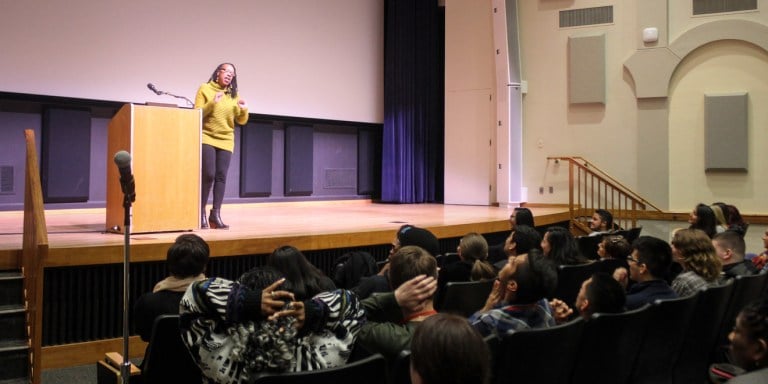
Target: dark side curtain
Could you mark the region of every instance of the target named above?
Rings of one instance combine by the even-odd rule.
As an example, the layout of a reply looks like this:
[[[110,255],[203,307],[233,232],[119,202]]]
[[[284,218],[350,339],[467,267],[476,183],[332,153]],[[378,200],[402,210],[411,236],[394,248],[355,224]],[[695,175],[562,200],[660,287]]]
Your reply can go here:
[[[382,202],[407,203],[440,202],[443,198],[444,106],[444,8],[438,7],[438,0],[385,0],[385,40],[384,113],[382,171]]]

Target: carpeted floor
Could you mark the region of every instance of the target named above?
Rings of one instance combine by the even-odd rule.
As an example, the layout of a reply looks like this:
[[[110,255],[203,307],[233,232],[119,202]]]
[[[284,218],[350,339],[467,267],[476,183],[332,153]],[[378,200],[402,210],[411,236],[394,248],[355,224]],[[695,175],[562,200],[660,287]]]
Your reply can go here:
[[[42,384],[96,384],[96,364],[95,364],[56,369],[42,370]]]

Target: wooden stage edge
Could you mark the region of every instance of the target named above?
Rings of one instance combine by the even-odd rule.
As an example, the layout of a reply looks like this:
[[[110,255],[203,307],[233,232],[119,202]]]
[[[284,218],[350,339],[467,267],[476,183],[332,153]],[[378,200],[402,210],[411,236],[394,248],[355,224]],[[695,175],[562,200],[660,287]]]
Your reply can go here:
[[[398,227],[406,223],[430,229],[438,238],[460,237],[469,232],[488,233],[509,230],[508,218],[513,209],[508,207],[428,204],[384,204],[363,200],[226,204],[222,208],[222,218],[232,227],[228,230],[192,229],[186,231],[155,233],[132,233],[130,238],[131,262],[140,262],[164,260],[167,249],[178,235],[189,232],[198,234],[210,244],[212,257],[266,254],[283,245],[292,245],[302,250],[318,250],[387,244],[391,242]],[[106,213],[104,208],[45,210],[49,247],[48,258],[44,262],[45,267],[58,267],[123,263],[125,235],[106,232]],[[19,269],[22,244],[23,211],[2,211],[0,215],[0,270]],[[569,220],[567,206],[532,206],[537,226],[541,226]]]

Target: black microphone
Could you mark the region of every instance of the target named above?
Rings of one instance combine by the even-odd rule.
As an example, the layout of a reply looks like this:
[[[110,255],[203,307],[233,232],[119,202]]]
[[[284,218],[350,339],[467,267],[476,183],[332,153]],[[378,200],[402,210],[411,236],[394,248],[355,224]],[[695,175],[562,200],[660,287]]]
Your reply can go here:
[[[148,83],[147,86],[149,89],[158,95],[161,95],[162,93],[162,91],[160,91],[156,88],[154,84],[150,83]]]
[[[123,194],[130,199],[131,203],[135,201],[135,185],[134,178],[131,171],[131,156],[127,151],[121,150],[116,153],[114,157],[114,161],[118,168],[120,173],[120,181]]]

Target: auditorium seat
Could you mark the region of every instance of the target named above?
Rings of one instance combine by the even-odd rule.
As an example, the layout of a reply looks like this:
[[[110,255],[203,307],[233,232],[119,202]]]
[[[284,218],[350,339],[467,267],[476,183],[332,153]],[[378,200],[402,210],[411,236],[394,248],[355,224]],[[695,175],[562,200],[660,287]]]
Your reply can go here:
[[[599,256],[597,253],[598,247],[603,237],[602,235],[597,235],[595,236],[582,236],[576,237],[577,244],[579,253],[587,259],[592,260],[598,260]]]
[[[492,383],[496,384],[509,383],[568,383],[575,363],[585,323],[580,316],[574,320],[564,324],[548,328],[541,328],[519,331],[502,337],[494,352],[492,360]]]
[[[699,293],[697,302],[690,322],[686,328],[684,340],[681,349],[673,374],[673,382],[681,384],[708,382],[707,371],[710,360],[710,352],[716,343],[717,334],[733,290],[733,281],[729,280],[723,284],[703,289]]]
[[[633,370],[632,383],[637,384],[672,384],[672,372],[679,356],[684,339],[686,330],[693,318],[693,313],[696,307],[698,298],[698,294],[680,298],[663,300],[656,300],[651,307],[646,332]],[[702,321],[702,319],[695,319],[695,321]]]
[[[411,353],[409,350],[405,350],[400,352],[400,353],[392,364],[392,368],[390,372],[389,382],[392,384],[411,384],[410,375],[410,361]]]
[[[202,382],[202,373],[194,361],[187,348],[182,341],[179,325],[179,315],[161,315],[156,318],[153,325],[151,336],[138,378],[138,382],[145,384],[182,383],[197,384]],[[122,356],[114,352],[106,354],[111,364],[103,362],[97,363],[97,383],[114,382],[122,364]],[[135,381],[132,377],[131,382]]]
[[[254,382],[254,384],[324,384],[328,383],[335,384],[356,384],[360,383],[371,384],[387,384],[387,366],[386,361],[382,355],[375,354],[367,358],[338,367],[312,371],[268,374],[260,375]]]
[[[574,307],[574,303],[583,282],[600,269],[600,262],[592,262],[587,264],[575,265],[560,265],[558,268],[558,278],[557,287],[554,293],[554,298],[558,298],[571,307]]]
[[[620,313],[595,313],[585,325],[581,345],[571,379],[571,383],[610,383],[617,384],[628,383],[648,325],[648,319],[650,315],[650,303],[637,309]]]
[[[762,271],[761,273],[749,276],[738,276],[734,278],[733,289],[724,317],[719,329],[717,343],[711,355],[712,362],[727,362],[724,354],[727,350],[729,345],[728,336],[735,323],[736,317],[742,308],[747,304],[759,298],[765,288],[768,277],[768,273]]]
[[[600,263],[599,271],[612,275],[616,268],[623,267],[629,270],[628,262],[624,259],[602,259],[598,262]]]
[[[464,317],[468,317],[483,307],[493,287],[494,280],[485,280],[483,281],[461,282],[448,282],[445,287],[445,293],[442,298],[439,308],[440,312],[450,313],[454,313]]]

